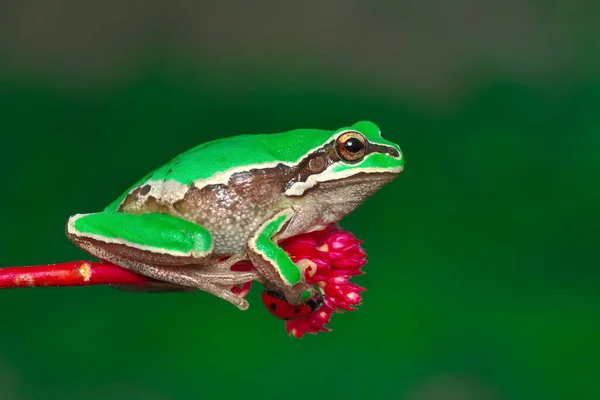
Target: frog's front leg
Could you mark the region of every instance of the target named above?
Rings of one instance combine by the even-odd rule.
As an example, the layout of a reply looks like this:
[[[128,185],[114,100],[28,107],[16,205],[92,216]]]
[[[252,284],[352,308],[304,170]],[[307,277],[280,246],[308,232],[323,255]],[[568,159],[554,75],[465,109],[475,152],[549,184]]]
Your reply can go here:
[[[314,293],[314,289],[306,283],[303,275],[303,271],[292,261],[282,248],[277,245],[273,238],[283,231],[291,219],[294,213],[293,209],[287,209],[276,214],[263,223],[257,231],[250,239],[248,243],[248,256],[258,271],[263,275],[266,280],[265,284],[269,287],[274,287],[285,295],[287,301],[291,304],[297,305],[311,298]]]
[[[203,270],[208,261],[212,259],[213,239],[209,232],[201,226],[176,217],[159,213],[149,213],[140,215],[114,212],[103,212],[92,214],[80,214],[70,217],[67,226],[67,235],[78,246],[95,257],[132,270],[147,277],[161,281],[208,292],[230,302],[243,310],[248,309],[248,301],[232,293],[230,289],[232,285],[244,283],[252,279],[251,273],[230,271],[230,266],[239,261],[239,257],[234,256],[219,264],[217,270]]]

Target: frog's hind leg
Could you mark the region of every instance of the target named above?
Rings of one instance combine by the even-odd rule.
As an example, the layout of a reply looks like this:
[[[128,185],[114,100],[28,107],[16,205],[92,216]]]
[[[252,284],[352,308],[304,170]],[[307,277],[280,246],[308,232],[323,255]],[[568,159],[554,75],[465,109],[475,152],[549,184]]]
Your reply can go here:
[[[67,225],[67,236],[79,247],[93,256],[131,270],[150,278],[167,283],[208,292],[230,302],[243,310],[248,309],[248,302],[231,292],[231,286],[247,282],[255,277],[256,273],[231,271],[229,267],[240,259],[232,257],[223,263],[214,271],[204,267],[211,258],[213,243],[210,233],[201,226],[179,218],[159,213],[133,214],[110,212],[102,212],[93,214],[79,214],[71,217]],[[225,268],[230,272],[224,274]]]
[[[90,214],[78,214],[71,217],[67,224],[67,236],[77,245],[96,256],[102,258],[98,253],[116,254],[123,258],[146,264],[161,265],[179,265],[197,264],[212,253],[213,241],[209,232],[201,226],[179,218],[161,213],[133,214],[114,212],[101,212]]]

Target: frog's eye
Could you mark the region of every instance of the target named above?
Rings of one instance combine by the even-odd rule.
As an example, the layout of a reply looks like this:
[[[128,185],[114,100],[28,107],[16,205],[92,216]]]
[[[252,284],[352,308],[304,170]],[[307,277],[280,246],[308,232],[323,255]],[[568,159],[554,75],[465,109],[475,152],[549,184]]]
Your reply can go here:
[[[338,137],[337,142],[337,151],[339,155],[343,160],[348,161],[356,161],[362,158],[366,152],[367,142],[365,137],[361,134],[357,132],[353,131],[349,131],[344,133]]]

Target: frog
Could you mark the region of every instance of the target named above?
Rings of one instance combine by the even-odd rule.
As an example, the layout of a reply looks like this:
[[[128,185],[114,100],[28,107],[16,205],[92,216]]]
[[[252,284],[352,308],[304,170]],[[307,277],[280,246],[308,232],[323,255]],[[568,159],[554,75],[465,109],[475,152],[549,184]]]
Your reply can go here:
[[[176,156],[135,183],[101,211],[71,215],[66,224],[66,234],[69,240],[82,250],[92,256],[139,274],[156,283],[157,290],[203,291],[215,295],[242,310],[248,309],[249,301],[230,290],[233,286],[257,280],[292,306],[304,304],[316,295],[318,288],[306,283],[303,262],[294,263],[278,243],[296,235],[322,230],[336,224],[400,174],[404,168],[404,156],[399,145],[384,138],[378,125],[370,121],[361,121],[333,130],[310,128],[296,129],[275,133],[260,133],[229,136],[202,143]],[[232,268],[237,262],[250,262],[254,268],[243,270]]]

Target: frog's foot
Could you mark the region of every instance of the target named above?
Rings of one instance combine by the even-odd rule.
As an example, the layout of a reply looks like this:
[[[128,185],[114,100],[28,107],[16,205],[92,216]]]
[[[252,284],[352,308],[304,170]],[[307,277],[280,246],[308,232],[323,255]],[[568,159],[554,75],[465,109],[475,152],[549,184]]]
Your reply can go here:
[[[254,269],[248,270],[233,270],[232,266],[238,262],[248,260],[246,254],[238,254],[230,257],[226,260],[209,265],[200,267],[195,270],[194,274],[199,277],[210,280],[212,282],[218,284],[231,286],[246,283],[254,280],[262,282],[263,278],[258,271]]]
[[[138,215],[123,213],[102,212],[94,214],[76,215],[70,218],[67,227],[67,235],[77,245],[91,255],[128,269],[155,280],[208,292],[230,302],[243,310],[248,309],[248,302],[231,292],[231,285],[247,282],[250,277],[247,273],[234,276],[216,276],[217,281],[213,281],[210,275],[197,274],[212,253],[213,243],[211,235],[201,226],[169,215],[154,213]],[[222,278],[225,283],[219,283],[218,278]]]
[[[172,284],[172,286],[164,285],[164,291],[193,291],[198,290],[210,293],[236,306],[241,310],[248,310],[249,304],[247,300],[235,294],[231,290],[232,286],[245,283],[249,281],[248,276],[240,274],[223,283],[219,281],[209,274],[203,274],[199,272],[203,267],[199,266],[157,266],[145,264],[141,264],[134,261],[123,259],[113,255],[109,255],[105,260],[115,264],[135,271],[145,276],[165,283]]]

